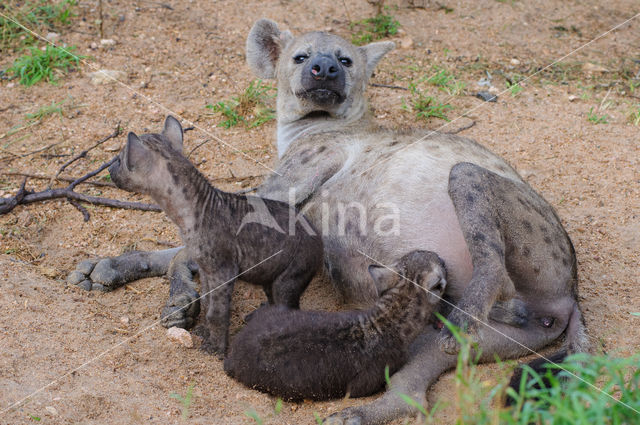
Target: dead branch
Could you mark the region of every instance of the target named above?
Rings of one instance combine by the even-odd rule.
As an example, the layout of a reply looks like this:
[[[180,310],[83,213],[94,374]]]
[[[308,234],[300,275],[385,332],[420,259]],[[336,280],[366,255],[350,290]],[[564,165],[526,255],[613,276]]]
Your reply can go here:
[[[393,85],[382,84],[376,83],[370,83],[369,85],[373,87],[377,87],[394,89],[403,90],[407,90],[409,89],[401,86]]]
[[[53,178],[52,176],[48,176],[29,173],[17,172],[8,172],[4,175],[11,176],[16,176],[27,177],[33,179],[48,180],[52,180]],[[116,188],[115,184],[110,182],[88,181],[83,181],[82,184],[87,184],[100,187],[107,187]],[[68,182],[73,182],[79,178],[77,177],[58,177],[56,180]]]
[[[86,223],[90,220],[90,215],[87,209],[73,199],[71,199],[67,198],[69,203],[77,209],[83,214],[83,218]]]
[[[90,151],[107,141],[118,136],[121,130],[120,127],[120,123],[118,123],[113,133],[107,136],[99,141],[95,144],[69,160],[62,165],[53,178],[55,179],[70,165],[74,162],[82,158],[86,157],[89,151]]]
[[[468,129],[474,126],[476,123],[475,121],[471,121],[471,122],[459,128],[445,133],[450,134],[456,134]]]

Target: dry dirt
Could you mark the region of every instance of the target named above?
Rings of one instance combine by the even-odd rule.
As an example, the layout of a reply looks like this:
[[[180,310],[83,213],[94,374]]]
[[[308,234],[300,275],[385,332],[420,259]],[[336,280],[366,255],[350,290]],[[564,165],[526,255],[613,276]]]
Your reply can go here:
[[[405,45],[384,58],[372,82],[404,86],[439,64],[467,83],[466,93],[451,99],[451,118],[467,110],[477,125],[461,133],[474,138],[509,160],[556,208],[575,244],[579,261],[581,300],[593,341],[610,352],[626,356],[638,350],[640,318],[629,314],[639,312],[640,190],[640,128],[629,121],[629,113],[640,104],[639,92],[630,90],[628,75],[640,72],[640,17],[572,55],[554,73],[546,71],[527,82],[518,97],[504,92],[496,103],[484,103],[471,95],[478,90],[476,83],[489,69],[498,90],[507,88],[499,71],[529,75],[640,12],[636,0],[610,2],[549,0],[540,2],[445,0],[426,3],[426,8],[390,8],[404,30],[394,38]],[[87,206],[92,220],[83,223],[82,215],[67,202],[56,201],[17,208],[0,219],[0,424],[45,423],[127,424],[150,423],[253,424],[243,412],[254,409],[270,424],[312,424],[314,411],[321,416],[365,400],[343,400],[321,403],[284,404],[281,415],[272,418],[274,399],[241,386],[224,375],[221,362],[195,349],[182,348],[168,341],[163,327],[155,324],[169,288],[162,278],[141,280],[111,293],[88,293],[65,284],[64,276],[83,258],[118,254],[127,249],[157,249],[180,244],[174,227],[162,214]],[[167,109],[207,130],[187,132],[186,150],[208,139],[193,155],[201,170],[225,190],[257,185],[268,171],[234,149],[272,166],[276,161],[273,121],[254,130],[216,128],[218,118],[207,114],[204,105],[238,94],[253,78],[244,61],[244,40],[254,20],[266,16],[297,33],[321,28],[350,37],[349,21],[370,17],[374,9],[364,1],[169,1],[172,10],[152,1],[103,1],[104,37],[116,40],[116,45],[91,49],[92,42],[99,45],[97,1],[80,1],[71,27],[60,31],[62,42],[75,46],[90,59],[56,86],[42,83],[28,89],[8,80],[0,81],[0,196],[15,194],[22,178],[11,174],[19,172],[51,176],[69,156],[95,143],[119,124],[127,131],[158,131]],[[436,129],[444,121],[419,122],[401,107],[407,91],[372,86],[370,91],[376,116],[392,126],[408,123]],[[104,144],[67,170],[66,176],[80,176],[112,157],[124,142],[123,136]],[[242,316],[263,301],[260,290],[241,284],[236,291],[233,327],[237,330]],[[303,308],[337,308],[331,287],[319,278],[304,297]],[[13,127],[25,125],[25,114],[64,100],[62,117],[53,115],[10,136],[1,136]],[[92,85],[87,74],[94,68],[126,71],[126,85]],[[441,397],[454,401],[454,384],[449,373],[428,394],[431,404]],[[81,192],[129,200],[143,199],[111,188],[83,186]],[[190,385],[194,385],[188,420],[181,419],[181,403],[170,394],[185,394]],[[599,115],[609,115],[606,125],[589,122],[589,111],[600,106]],[[2,51],[0,70],[9,66],[18,54]],[[454,405],[438,415],[439,423],[451,423]],[[44,189],[48,181],[29,179],[28,188]],[[33,393],[32,397],[8,412],[3,409]],[[56,143],[51,149],[20,158],[16,157]],[[495,365],[481,368],[490,382]],[[231,149],[213,139],[213,135],[236,148]],[[439,3],[453,9],[449,14]]]

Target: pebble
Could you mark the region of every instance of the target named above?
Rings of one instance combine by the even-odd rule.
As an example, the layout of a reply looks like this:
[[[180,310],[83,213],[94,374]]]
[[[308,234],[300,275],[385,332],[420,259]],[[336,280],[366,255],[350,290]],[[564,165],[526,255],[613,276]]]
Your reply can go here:
[[[49,41],[54,42],[60,38],[59,34],[54,32],[49,32],[46,36],[45,38]]]
[[[190,333],[186,330],[181,328],[176,327],[172,327],[167,330],[167,338],[172,341],[178,343],[183,346],[187,348],[192,348],[194,345],[193,339]]]
[[[497,95],[495,95],[487,91],[481,91],[476,93],[476,97],[479,98],[484,101],[489,102],[497,102]]]
[[[105,47],[114,46],[116,43],[116,41],[112,39],[101,39],[100,41],[100,45]]]
[[[413,47],[414,42],[412,38],[410,37],[405,37],[400,40],[400,47],[403,49],[409,49]]]
[[[90,73],[88,75],[90,78],[92,84],[97,85],[111,84],[116,82],[116,80],[122,81],[126,79],[127,75],[125,72],[116,70],[110,70],[104,69],[99,71]]]
[[[94,42],[93,41],[90,45],[90,49],[95,50],[98,48],[98,43]]]
[[[518,59],[514,58],[512,60],[511,58],[510,64],[515,66],[520,65],[521,62]]]
[[[574,95],[569,95],[568,98],[569,101],[572,102],[578,99],[578,97]]]
[[[120,322],[124,325],[128,325],[130,323],[130,319],[126,316],[122,316],[120,319]]]
[[[47,412],[53,416],[57,416],[58,414],[57,409],[56,409],[52,406],[46,406],[45,409]]]
[[[606,73],[610,71],[606,68],[600,65],[594,64],[589,62],[585,62],[582,68],[584,70],[583,71],[591,73],[599,72],[600,73]]]

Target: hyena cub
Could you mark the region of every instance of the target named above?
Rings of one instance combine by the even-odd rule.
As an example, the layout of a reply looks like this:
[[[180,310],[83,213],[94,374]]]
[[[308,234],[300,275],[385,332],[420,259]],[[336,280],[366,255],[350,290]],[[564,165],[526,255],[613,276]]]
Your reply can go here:
[[[290,310],[280,306],[266,306],[256,311],[247,325],[235,336],[224,364],[226,373],[248,386],[290,400],[312,399],[319,400],[341,397],[348,393],[351,397],[362,397],[377,392],[383,387],[385,366],[393,373],[405,363],[409,345],[424,328],[435,309],[446,286],[446,274],[444,263],[435,253],[427,251],[413,251],[403,257],[391,269],[370,265],[369,271],[381,296],[373,307],[365,311],[333,312]]]
[[[190,256],[198,265],[206,312],[205,337],[202,349],[223,356],[228,343],[229,312],[233,285],[237,277],[254,284],[262,285],[270,304],[281,304],[290,308],[298,308],[300,297],[321,264],[323,251],[321,239],[304,217],[286,203],[249,196],[226,193],[213,187],[191,162],[182,155],[183,130],[176,118],[167,116],[162,134],[145,134],[139,137],[129,132],[126,146],[119,155],[119,159],[109,169],[113,181],[120,189],[149,194],[179,228],[181,237]]]

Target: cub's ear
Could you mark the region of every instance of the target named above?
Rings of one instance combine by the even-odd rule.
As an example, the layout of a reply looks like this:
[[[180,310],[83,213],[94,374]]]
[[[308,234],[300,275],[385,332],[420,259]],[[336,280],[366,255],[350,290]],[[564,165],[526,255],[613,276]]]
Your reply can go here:
[[[166,117],[162,134],[170,143],[171,147],[176,151],[182,153],[183,145],[183,131],[182,127],[180,123],[177,119],[170,115]]]
[[[382,42],[374,42],[358,48],[358,50],[364,57],[366,61],[366,74],[367,78],[370,78],[377,64],[384,55],[395,48],[395,43],[390,41],[386,41]]]
[[[391,287],[394,286],[396,281],[400,277],[393,271],[386,267],[373,264],[368,267],[368,270],[373,279],[379,296]]]
[[[146,156],[146,149],[143,144],[142,140],[134,133],[130,132],[127,137],[127,143],[125,147],[123,152],[123,156],[122,160],[124,164],[129,171],[134,171],[142,162]]]
[[[286,46],[293,38],[292,34],[288,31],[281,32],[275,22],[267,19],[259,19],[253,26],[247,39],[246,48],[246,56],[248,65],[257,77],[263,79],[270,79],[275,78],[276,65],[281,53]]]

